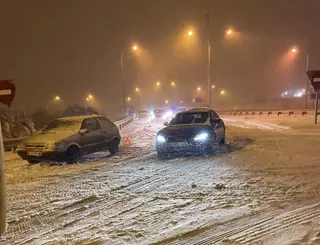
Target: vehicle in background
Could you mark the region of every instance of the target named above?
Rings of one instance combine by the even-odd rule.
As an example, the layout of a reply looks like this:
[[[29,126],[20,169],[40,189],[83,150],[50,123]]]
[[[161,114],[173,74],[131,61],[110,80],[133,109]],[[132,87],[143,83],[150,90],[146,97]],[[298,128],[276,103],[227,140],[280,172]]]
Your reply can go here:
[[[175,153],[182,153],[184,154],[192,152],[209,153],[213,153],[219,144],[224,144],[225,140],[225,125],[223,121],[216,112],[207,108],[196,108],[176,114],[169,124],[165,123],[166,127],[158,132],[156,138],[156,149],[159,156],[166,156]]]
[[[164,109],[161,108],[157,108],[153,110],[153,115],[155,119],[162,119],[164,113]]]
[[[59,118],[54,120],[44,128],[44,130],[39,134],[34,135],[23,141],[21,143],[17,148],[17,154],[24,160],[26,160],[30,163],[36,163],[42,160],[64,160],[70,163],[76,162],[80,156],[86,154],[108,149],[112,155],[117,152],[121,138],[117,126],[107,118],[99,115],[89,115],[87,116],[78,116]]]
[[[146,110],[140,110],[139,113],[139,119],[143,118],[147,118],[149,114],[150,113]]]

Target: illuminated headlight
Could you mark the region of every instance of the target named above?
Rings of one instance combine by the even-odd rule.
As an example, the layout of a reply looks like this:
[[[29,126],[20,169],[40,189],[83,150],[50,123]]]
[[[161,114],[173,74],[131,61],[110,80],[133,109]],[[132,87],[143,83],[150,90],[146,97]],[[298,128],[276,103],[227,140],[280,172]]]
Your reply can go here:
[[[166,140],[164,136],[160,135],[159,134],[156,138],[156,139],[158,143],[162,143],[166,142]]]
[[[208,138],[208,133],[201,133],[197,135],[196,135],[194,139],[196,141],[206,141]]]
[[[54,146],[52,148],[55,150],[64,150],[65,146],[65,143],[63,142],[59,142],[52,145]]]
[[[27,147],[23,144],[20,144],[17,146],[17,150],[21,149],[19,150],[23,150]]]

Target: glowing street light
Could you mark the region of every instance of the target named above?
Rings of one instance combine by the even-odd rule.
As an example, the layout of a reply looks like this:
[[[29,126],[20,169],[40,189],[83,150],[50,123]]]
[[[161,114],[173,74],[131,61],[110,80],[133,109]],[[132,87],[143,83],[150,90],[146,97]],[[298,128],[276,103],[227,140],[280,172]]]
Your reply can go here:
[[[194,104],[195,100],[195,99],[193,99],[192,101]]]
[[[170,102],[167,100],[165,100],[165,104],[168,104]]]
[[[156,83],[157,88],[158,86],[159,88],[161,84],[158,80]]]
[[[91,99],[88,97],[87,96],[86,101],[89,101]]]
[[[54,100],[56,101],[60,101],[61,100],[60,96],[55,96]]]
[[[225,93],[225,90],[221,90],[220,93],[222,95],[226,94]]]
[[[92,100],[93,99],[93,95],[91,94],[89,94],[88,97],[89,100]]]
[[[305,92],[304,91],[305,95],[305,109],[308,109],[308,89],[309,85],[308,87],[309,81],[308,77],[309,76],[305,75]],[[305,74],[306,74],[306,71],[310,70],[309,69],[309,56],[308,52],[303,52],[305,53],[306,63],[305,67],[305,71],[304,70]],[[299,49],[296,47],[292,47],[291,50],[292,53],[298,53]],[[298,95],[294,97],[300,97],[301,97],[299,93],[299,96]]]
[[[173,80],[171,83],[172,88],[173,87],[175,86],[175,82]]]
[[[212,85],[211,88],[214,89],[215,87],[215,85]]]
[[[197,91],[200,92],[201,91],[201,87],[197,87]]]
[[[233,34],[233,31],[231,29],[227,29],[229,30],[226,30],[226,34],[229,36]]]
[[[135,89],[136,92],[140,92],[140,90],[137,86]]]
[[[129,103],[131,101],[131,97],[128,97],[127,100]]]
[[[124,67],[123,56],[126,51],[127,53],[128,48],[124,49],[123,49],[120,55],[121,72],[122,84],[122,95],[124,110],[124,116],[128,115],[127,114],[126,96],[125,89],[124,72]],[[137,51],[138,50],[138,46],[136,45],[134,45],[131,47],[133,51]]]
[[[193,34],[193,33],[190,29],[188,32],[188,36],[192,36]]]

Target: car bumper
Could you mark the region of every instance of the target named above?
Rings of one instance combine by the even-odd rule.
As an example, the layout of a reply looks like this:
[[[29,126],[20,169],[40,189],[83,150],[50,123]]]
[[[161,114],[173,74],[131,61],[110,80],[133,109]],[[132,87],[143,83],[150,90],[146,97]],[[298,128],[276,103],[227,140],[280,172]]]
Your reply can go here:
[[[207,142],[200,143],[196,142],[185,142],[169,143],[165,143],[161,144],[157,143],[156,148],[157,152],[160,154],[168,154],[172,153],[179,154],[198,153],[202,153],[206,152],[211,151],[214,143],[211,140]]]
[[[17,153],[23,160],[61,160],[65,159],[66,155],[66,152],[55,151],[51,151],[33,152],[28,152],[24,150],[17,150],[16,154]]]

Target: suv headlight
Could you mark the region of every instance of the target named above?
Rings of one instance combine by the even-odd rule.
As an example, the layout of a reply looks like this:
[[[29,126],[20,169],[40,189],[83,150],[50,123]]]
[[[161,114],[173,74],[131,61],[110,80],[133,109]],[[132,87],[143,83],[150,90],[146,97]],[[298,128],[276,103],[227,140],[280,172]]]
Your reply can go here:
[[[206,141],[208,138],[208,133],[201,133],[197,135],[196,135],[194,139],[196,141],[201,141],[199,142]]]
[[[160,143],[165,143],[166,141],[165,137],[161,135],[158,135],[156,138],[157,142]]]
[[[24,150],[26,148],[25,144],[22,143],[17,146],[17,150]]]
[[[58,142],[53,144],[53,149],[56,150],[64,150],[65,146],[65,142]]]

